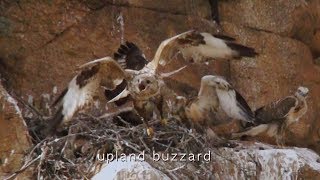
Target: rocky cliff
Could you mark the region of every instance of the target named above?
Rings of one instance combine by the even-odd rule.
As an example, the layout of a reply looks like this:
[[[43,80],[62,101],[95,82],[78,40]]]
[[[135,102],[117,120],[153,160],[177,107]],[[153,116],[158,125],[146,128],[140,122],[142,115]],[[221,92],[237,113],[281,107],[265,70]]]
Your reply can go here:
[[[308,101],[309,109],[306,115],[297,123],[291,126],[287,133],[286,139],[287,145],[310,148],[320,153],[320,69],[319,64],[320,48],[320,0],[269,1],[249,0],[219,1],[221,24],[221,29],[210,19],[211,9],[209,0],[174,0],[170,1],[128,0],[73,0],[69,1],[57,0],[36,1],[30,0],[22,0],[16,1],[2,0],[0,4],[0,72],[2,83],[8,91],[12,92],[46,116],[51,116],[49,105],[65,87],[71,78],[76,72],[78,66],[95,58],[112,55],[122,41],[126,40],[134,42],[139,45],[149,59],[151,59],[161,41],[176,34],[191,29],[212,32],[222,32],[234,37],[241,43],[255,48],[259,55],[256,59],[231,60],[227,62],[212,62],[207,65],[200,65],[188,67],[187,72],[182,75],[176,75],[173,79],[190,84],[195,89],[199,88],[200,77],[206,74],[217,74],[225,76],[240,92],[254,109],[272,101],[293,93],[298,86],[302,85],[311,89]],[[13,152],[22,155],[32,145],[26,136],[26,128],[20,115],[12,98],[1,87],[0,92],[4,92],[1,105],[12,110],[4,110],[0,112],[1,129],[0,133],[1,169],[3,173],[13,172],[21,165],[20,158],[11,161],[9,169],[7,162],[14,146],[18,149]],[[252,140],[274,143],[273,139],[262,136]],[[22,104],[23,115],[33,118],[29,114]]]

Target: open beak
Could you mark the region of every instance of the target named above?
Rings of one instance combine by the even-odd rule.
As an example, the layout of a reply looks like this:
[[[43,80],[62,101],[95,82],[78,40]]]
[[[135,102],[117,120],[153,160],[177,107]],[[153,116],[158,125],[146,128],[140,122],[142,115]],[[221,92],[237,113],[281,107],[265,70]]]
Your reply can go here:
[[[146,86],[142,83],[140,83],[138,87],[140,91],[142,91],[146,89]]]

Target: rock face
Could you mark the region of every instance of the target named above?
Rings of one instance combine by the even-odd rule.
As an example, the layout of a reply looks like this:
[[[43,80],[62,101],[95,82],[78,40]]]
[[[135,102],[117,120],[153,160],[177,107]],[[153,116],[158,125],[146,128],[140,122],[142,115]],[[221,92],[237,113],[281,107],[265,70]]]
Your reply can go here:
[[[24,157],[28,152],[32,144],[30,138],[28,134],[27,127],[22,116],[19,108],[16,101],[12,98],[0,84],[0,145],[0,177],[3,177],[15,171],[19,170],[22,165]]]
[[[302,1],[298,0],[286,1],[281,1],[273,0],[269,1],[249,0],[237,0],[233,1],[221,1],[220,4],[222,20],[245,26],[255,30],[268,32],[300,40],[307,44],[316,55],[320,56],[319,45],[320,10],[320,3],[318,0]]]

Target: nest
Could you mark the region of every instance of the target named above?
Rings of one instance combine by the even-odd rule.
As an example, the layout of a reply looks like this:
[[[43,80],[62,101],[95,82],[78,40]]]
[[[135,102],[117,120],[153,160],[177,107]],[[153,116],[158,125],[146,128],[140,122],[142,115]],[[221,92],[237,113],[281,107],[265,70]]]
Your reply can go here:
[[[210,143],[204,135],[191,130],[184,123],[174,118],[169,120],[165,126],[158,120],[149,121],[149,124],[153,127],[155,132],[153,137],[148,136],[146,132],[146,125],[140,124],[135,126],[125,121],[118,116],[115,122],[115,117],[99,118],[91,115],[79,113],[73,120],[71,125],[66,129],[64,134],[54,137],[47,137],[43,139],[34,128],[30,127],[30,134],[32,134],[35,145],[25,159],[25,163],[21,169],[8,178],[9,179],[14,177],[28,168],[33,168],[35,176],[39,179],[89,179],[98,172],[99,172],[104,162],[98,161],[97,155],[116,152],[119,154],[123,153],[128,154],[145,152],[145,159],[150,165],[163,172],[173,179],[185,177],[196,176],[200,179],[206,179],[212,172],[206,168],[205,162],[181,162],[177,163],[158,161],[153,161],[151,157],[151,152],[170,153],[198,153],[210,148]],[[29,126],[34,125],[34,121],[42,122],[35,118],[27,121]],[[41,127],[38,122],[36,126]],[[190,170],[190,163],[192,167]]]

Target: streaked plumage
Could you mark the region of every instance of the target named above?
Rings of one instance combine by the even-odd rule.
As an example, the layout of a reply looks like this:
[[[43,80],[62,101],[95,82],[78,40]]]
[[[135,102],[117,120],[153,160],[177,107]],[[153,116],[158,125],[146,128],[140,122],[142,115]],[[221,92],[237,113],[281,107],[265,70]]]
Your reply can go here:
[[[211,87],[207,82],[205,77],[204,76],[201,80],[201,85],[197,98],[192,101],[186,108],[186,113],[187,117],[193,121],[198,123],[205,124],[213,118],[214,118],[214,115],[217,111],[219,106],[219,102],[218,97],[217,97],[215,88]]]
[[[224,112],[231,118],[245,121],[252,122],[254,121],[254,117],[253,113],[251,109],[243,97],[223,78],[219,76],[215,76],[209,75],[208,76],[204,76],[203,78],[207,84],[215,88],[217,97],[219,102],[219,105]]]
[[[257,126],[253,127],[246,131],[241,133],[237,133],[232,136],[235,137],[240,137],[245,135],[250,136],[255,136],[266,131],[268,136],[277,138],[277,143],[279,143],[282,139],[286,128],[293,123],[298,121],[307,111],[307,107],[306,98],[309,92],[308,88],[304,87],[299,87],[294,95],[295,96],[289,96],[279,100],[271,103],[256,110],[255,113],[256,122],[255,122]]]
[[[49,131],[54,130],[61,124],[66,123],[71,120],[72,117],[77,110],[91,103],[92,103],[93,99],[98,93],[100,89],[100,85],[108,89],[113,89],[123,81],[126,77],[126,75],[122,68],[113,59],[109,57],[105,57],[88,63],[79,68],[83,70],[73,78],[69,84],[67,89],[63,91],[63,92],[55,102],[54,104],[58,107],[58,111],[50,122],[49,125]]]
[[[184,67],[170,73],[162,73],[158,72],[158,68],[159,64],[163,66],[175,58],[180,52],[187,61],[191,59],[196,63],[202,63],[206,58],[215,59],[223,59],[238,58],[242,56],[252,57],[257,54],[254,49],[240,45],[235,43],[233,38],[225,36],[212,35],[208,33],[202,33],[195,31],[189,31],[168,39],[162,42],[156,52],[154,59],[146,65],[147,61],[139,48],[131,42],[120,46],[117,53],[114,54],[115,60],[109,57],[100,59],[87,63],[81,67],[82,71],[70,82],[68,88],[58,101],[57,105],[59,104],[57,113],[51,124],[52,128],[56,128],[61,122],[66,122],[70,120],[76,111],[92,101],[92,97],[100,90],[100,86],[104,86],[108,90],[116,90],[114,91],[106,91],[107,97],[112,102],[118,102],[124,98],[130,96],[139,110],[138,114],[151,114],[142,112],[146,104],[149,108],[154,105],[148,105],[151,99],[159,96],[164,97],[161,90],[166,85],[161,78],[167,77],[182,70]],[[150,117],[143,117],[144,120]],[[158,102],[156,99],[154,102]]]
[[[168,39],[162,42],[157,50],[154,58],[152,62],[148,66],[157,68],[158,64],[163,66],[167,64],[172,60],[173,60],[177,53],[181,53],[186,61],[198,63],[205,62],[208,58],[215,59],[228,59],[244,57],[253,57],[257,55],[257,54],[253,48],[248,47],[235,43],[235,39],[227,36],[221,35],[213,35],[209,33],[191,30]]]

